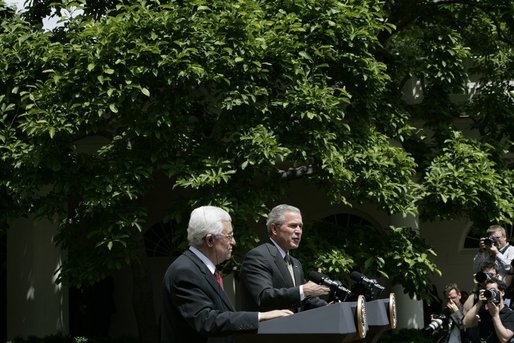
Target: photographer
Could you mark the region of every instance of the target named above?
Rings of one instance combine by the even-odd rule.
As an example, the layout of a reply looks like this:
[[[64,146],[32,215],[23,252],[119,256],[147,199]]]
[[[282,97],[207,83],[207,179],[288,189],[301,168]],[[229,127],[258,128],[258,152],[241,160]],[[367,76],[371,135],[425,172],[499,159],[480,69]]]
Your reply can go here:
[[[464,302],[464,314],[478,301],[478,297],[479,291],[485,287],[485,281],[491,278],[502,280],[498,273],[498,269],[497,265],[493,262],[489,262],[485,261],[481,266],[480,271],[473,275],[473,287],[471,293],[468,298]]]
[[[473,275],[473,287],[470,294],[466,299],[463,306],[463,311],[464,315],[477,303],[479,296],[479,291],[485,288],[485,284],[487,280],[494,278],[501,280],[498,274],[498,268],[495,262],[485,261],[481,266],[480,271]],[[466,329],[466,333],[469,338],[471,343],[480,343],[480,333],[478,327],[473,327]]]
[[[484,288],[479,291],[477,303],[466,313],[463,320],[463,324],[465,328],[470,328],[478,326],[480,331],[480,337],[484,343],[507,343],[514,335],[514,311],[504,305],[503,299],[506,287],[503,282],[495,278],[491,278],[485,281]]]
[[[509,307],[514,309],[514,283],[512,282],[514,278],[514,259],[511,263],[511,268],[503,280],[507,287],[507,288],[505,292],[505,305]]]
[[[462,321],[464,316],[463,313],[463,306],[461,300],[461,292],[456,283],[452,283],[445,286],[444,295],[446,302],[445,306],[439,315],[432,314],[431,322],[424,328],[424,333],[431,335],[436,342],[441,343],[468,343],[470,341],[465,332]]]
[[[482,264],[487,261],[496,263],[498,267],[499,275],[503,278],[509,271],[511,267],[511,263],[514,258],[514,247],[507,242],[506,231],[501,225],[492,225],[487,230],[487,236],[480,239],[479,246],[479,251],[475,256],[473,262],[473,272],[475,273],[479,271]]]

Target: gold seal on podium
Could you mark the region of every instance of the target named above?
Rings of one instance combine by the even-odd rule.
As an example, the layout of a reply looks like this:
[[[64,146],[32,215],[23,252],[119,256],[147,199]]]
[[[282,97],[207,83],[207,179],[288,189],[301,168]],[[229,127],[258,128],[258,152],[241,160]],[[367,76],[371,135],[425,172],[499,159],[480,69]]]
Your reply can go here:
[[[357,301],[356,315],[357,321],[357,329],[358,337],[361,338],[365,338],[368,330],[368,326],[366,314],[366,303],[364,295],[359,295]]]
[[[389,298],[389,316],[390,328],[392,329],[396,329],[397,325],[397,315],[396,310],[395,295],[394,293],[390,293]]]

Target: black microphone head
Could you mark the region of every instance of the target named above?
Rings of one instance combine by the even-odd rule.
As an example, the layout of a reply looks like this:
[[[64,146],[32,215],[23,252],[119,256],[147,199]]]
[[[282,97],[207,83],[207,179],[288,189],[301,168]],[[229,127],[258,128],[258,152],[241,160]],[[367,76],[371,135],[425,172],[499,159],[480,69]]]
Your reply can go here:
[[[323,282],[323,280],[327,278],[327,276],[321,273],[315,271],[311,271],[308,275],[309,279],[310,280],[318,284],[324,283]]]
[[[363,274],[356,271],[352,271],[350,275],[350,278],[355,281],[358,282],[362,280],[364,276]]]

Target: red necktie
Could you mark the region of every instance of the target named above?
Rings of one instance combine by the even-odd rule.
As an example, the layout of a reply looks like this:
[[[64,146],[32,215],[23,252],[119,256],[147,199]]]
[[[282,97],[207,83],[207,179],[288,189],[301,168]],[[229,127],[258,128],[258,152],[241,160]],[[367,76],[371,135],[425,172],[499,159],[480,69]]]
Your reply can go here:
[[[223,280],[220,273],[216,270],[214,273],[215,276],[218,283],[223,290],[224,290]]]

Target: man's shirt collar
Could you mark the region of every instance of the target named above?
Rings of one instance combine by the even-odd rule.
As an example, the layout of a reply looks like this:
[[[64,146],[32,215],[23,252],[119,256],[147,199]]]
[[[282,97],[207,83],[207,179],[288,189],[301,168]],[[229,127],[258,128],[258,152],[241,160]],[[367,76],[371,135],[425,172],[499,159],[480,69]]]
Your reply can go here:
[[[271,242],[276,246],[281,255],[281,256],[283,260],[287,253],[287,252],[282,249],[272,238],[270,238]]]
[[[201,251],[196,248],[192,246],[189,246],[189,250],[195,254],[207,267],[212,274],[214,274],[216,267],[212,261],[204,255]]]

